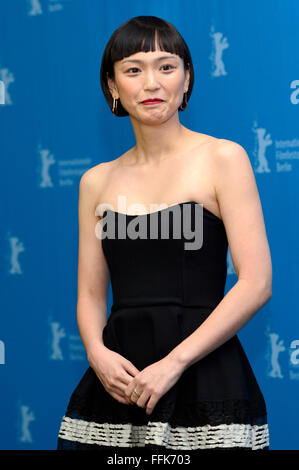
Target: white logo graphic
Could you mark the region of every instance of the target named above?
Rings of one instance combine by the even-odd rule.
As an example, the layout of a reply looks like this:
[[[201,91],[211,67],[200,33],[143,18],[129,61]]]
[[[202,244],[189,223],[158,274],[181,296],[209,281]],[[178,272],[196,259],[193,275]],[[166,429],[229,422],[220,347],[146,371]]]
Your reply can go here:
[[[5,85],[3,81],[1,79],[0,81],[0,104],[5,104]]]
[[[39,0],[28,0],[29,2],[30,10],[28,11],[28,15],[33,16],[42,14],[42,9]]]
[[[16,237],[10,237],[9,240],[11,252],[10,262],[11,266],[9,270],[10,275],[11,274],[21,274],[22,272],[18,259],[19,254],[24,251],[25,251],[23,243],[19,241],[20,240]]]
[[[293,170],[293,162],[298,161],[299,156],[299,152],[297,149],[299,146],[299,138],[285,139],[272,139],[271,133],[267,133],[266,129],[258,126],[255,120],[252,130],[255,135],[254,149],[253,152],[255,163],[255,167],[254,171],[257,173],[269,173],[272,171],[269,166],[267,156],[266,158],[267,147],[274,145],[273,157],[271,158],[271,163],[273,158],[273,163],[272,165],[276,172],[289,172]]]
[[[84,361],[86,358],[86,354],[84,346],[81,339],[80,335],[67,334],[66,330],[62,327],[60,323],[56,321],[51,321],[51,318],[49,318],[48,323],[50,327],[50,356],[49,356],[51,360],[65,360],[66,358],[72,361]],[[61,347],[61,341],[64,337],[63,348]],[[62,354],[64,350],[66,354]]]
[[[291,349],[295,349],[296,350],[291,352],[290,360],[293,365],[299,365],[299,340],[293,340],[290,346]],[[298,347],[298,349],[295,348]]]
[[[31,434],[29,430],[29,426],[30,422],[34,421],[35,417],[33,413],[28,406],[22,406],[20,407],[21,415],[21,432],[20,441],[23,442],[32,442],[32,438]]]
[[[290,379],[295,380],[299,380],[299,340],[297,339],[298,340],[293,340],[290,345],[290,348],[289,352],[290,356],[290,372],[289,370]]]
[[[52,182],[49,174],[49,170],[50,166],[54,164],[55,162],[54,158],[52,154],[50,154],[50,151],[46,149],[40,149],[39,151],[41,166],[41,175],[42,181],[41,179],[40,187],[53,187],[53,183]]]
[[[3,341],[0,341],[0,365],[6,364],[5,363],[5,346]]]
[[[267,147],[272,144],[271,135],[269,134],[266,135],[266,128],[259,128],[254,125],[253,131],[256,135],[256,151],[254,152],[257,162],[257,166],[255,170],[258,173],[263,173],[267,172],[267,173],[271,171],[268,165],[268,162],[265,155]]]
[[[50,358],[54,360],[63,360],[63,355],[59,345],[61,339],[65,337],[66,337],[65,330],[61,328],[59,323],[57,322],[52,322],[50,324],[52,335],[52,344],[51,342],[52,352]]]
[[[277,378],[281,379],[284,378],[279,361],[279,356],[281,352],[286,351],[288,352],[288,356],[289,378],[292,380],[299,380],[299,341],[298,339],[290,341],[290,347],[286,348],[282,339],[280,339],[278,333],[270,333],[269,327],[266,334],[269,338],[269,349],[266,357],[269,367],[268,377]]]
[[[74,179],[80,177],[90,166],[92,162],[91,158],[59,159],[55,159],[54,156],[49,149],[43,148],[40,143],[38,146],[38,167],[37,171],[39,179],[38,186],[42,188],[54,187],[50,173],[50,167],[55,164],[57,171],[55,175],[58,179],[57,183],[61,186],[72,186],[74,183]]]
[[[48,5],[48,10],[51,12],[62,10],[63,6],[61,2],[62,1],[56,0],[48,0],[49,4]]]
[[[9,72],[10,71],[6,68],[2,68],[1,70],[0,68],[0,79],[3,84],[1,87],[3,91],[2,92],[3,94],[1,102],[1,104],[9,105],[13,104],[8,90],[8,86],[12,83],[14,82],[14,78],[13,74]],[[4,99],[4,90],[5,92],[5,104],[2,100]]]
[[[274,377],[283,378],[283,377],[280,366],[278,362],[278,357],[280,353],[286,349],[283,344],[283,340],[278,341],[279,335],[275,333],[270,333],[269,336],[271,344],[271,366],[272,368],[268,375],[271,377]]]
[[[43,14],[42,7],[40,1],[41,0],[27,0],[28,2],[29,7],[28,14],[30,16],[34,16]],[[61,0],[48,0],[48,4],[47,6],[50,13],[52,12],[61,10],[63,7]]]
[[[290,96],[290,102],[295,105],[299,103],[299,80],[293,80],[291,83],[290,87],[296,90],[292,92]]]
[[[211,27],[212,32],[210,35],[213,39],[213,49],[210,58],[213,64],[214,70],[212,73],[212,76],[218,76],[227,75],[227,72],[225,70],[224,63],[222,59],[223,51],[229,47],[229,44],[226,37],[225,38],[221,32],[214,32],[214,27]]]

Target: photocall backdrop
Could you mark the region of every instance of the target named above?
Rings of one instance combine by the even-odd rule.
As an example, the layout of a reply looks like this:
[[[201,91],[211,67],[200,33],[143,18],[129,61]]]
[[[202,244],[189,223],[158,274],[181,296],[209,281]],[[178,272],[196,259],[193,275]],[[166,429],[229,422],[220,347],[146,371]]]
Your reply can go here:
[[[168,0],[116,0],[112,2],[97,0],[0,0],[0,108],[1,130],[0,148],[1,160],[1,223],[0,412],[0,449],[55,449],[58,430],[71,393],[89,365],[76,323],[78,233],[78,192],[80,178],[85,171],[98,163],[113,160],[136,144],[129,117],[119,118],[113,116],[101,91],[99,77],[102,52],[113,31],[128,19],[141,15],[154,15],[170,21],[181,33],[189,46],[194,63],[195,77],[194,89],[186,111],[178,114],[182,123],[193,130],[237,142],[244,147],[250,158],[259,190],[273,263],[273,294],[270,300],[238,334],[266,399],[269,417],[271,449],[299,449],[298,423],[299,355],[298,277],[299,89],[298,57],[299,41],[299,0]],[[226,292],[236,283],[237,277],[228,251]],[[109,288],[108,311],[112,304],[111,284]]]

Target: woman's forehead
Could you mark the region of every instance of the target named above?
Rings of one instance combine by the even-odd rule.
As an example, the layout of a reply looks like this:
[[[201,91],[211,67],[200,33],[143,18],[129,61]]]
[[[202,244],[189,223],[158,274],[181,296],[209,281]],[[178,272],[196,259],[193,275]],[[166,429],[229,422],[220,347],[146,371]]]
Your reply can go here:
[[[180,59],[180,58],[177,54],[158,49],[158,50],[154,51],[142,52],[144,51],[137,52],[129,56],[123,58],[120,62],[123,63],[134,61],[138,62],[157,61],[167,59]]]

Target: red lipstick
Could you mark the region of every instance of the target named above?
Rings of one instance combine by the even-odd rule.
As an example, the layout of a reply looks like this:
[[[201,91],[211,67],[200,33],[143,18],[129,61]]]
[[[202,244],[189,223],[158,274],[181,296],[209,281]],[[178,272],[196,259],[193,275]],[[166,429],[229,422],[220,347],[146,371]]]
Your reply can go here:
[[[142,101],[142,104],[148,104],[146,105],[153,104],[157,104],[163,102],[164,100],[157,98],[152,98],[154,99],[149,99]]]

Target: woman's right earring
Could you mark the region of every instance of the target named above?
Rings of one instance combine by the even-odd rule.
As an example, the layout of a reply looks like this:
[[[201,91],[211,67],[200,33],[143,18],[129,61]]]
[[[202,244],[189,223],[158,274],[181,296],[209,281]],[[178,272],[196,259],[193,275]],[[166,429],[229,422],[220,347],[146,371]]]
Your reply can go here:
[[[113,102],[112,113],[115,115],[117,115],[117,98],[116,100],[113,96]]]
[[[187,107],[187,92],[184,93],[183,104],[181,104],[179,108],[182,110],[185,110]]]

